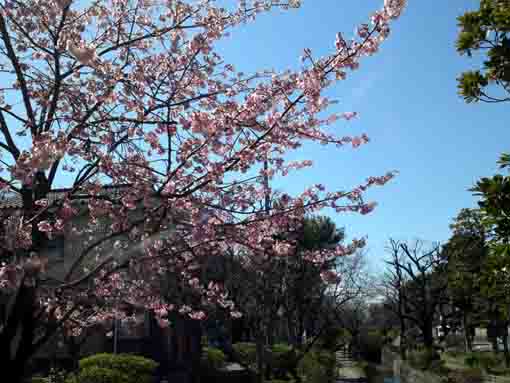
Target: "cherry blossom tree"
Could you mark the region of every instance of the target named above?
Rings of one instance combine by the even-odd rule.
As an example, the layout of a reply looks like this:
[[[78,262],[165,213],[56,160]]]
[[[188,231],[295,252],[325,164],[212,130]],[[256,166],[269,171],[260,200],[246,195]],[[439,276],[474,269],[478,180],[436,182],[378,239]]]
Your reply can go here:
[[[285,357],[289,366],[293,366],[292,370],[296,373],[298,364],[336,319],[336,312],[349,301],[360,296],[361,290],[368,287],[363,278],[362,253],[358,251],[362,244],[358,243],[345,249],[345,256],[339,257],[329,250],[335,249],[344,239],[344,231],[337,229],[335,224],[327,217],[305,217],[301,223],[297,222],[289,227],[289,232],[280,233],[276,238],[294,238],[293,246],[289,253],[284,256],[259,256],[244,249],[237,252],[234,248],[221,260],[225,262],[217,273],[211,273],[214,278],[223,279],[226,287],[231,293],[232,300],[243,314],[244,325],[249,326],[251,341],[255,341],[257,352],[257,370],[260,379],[265,373],[266,380],[270,378],[271,366],[267,359],[267,347],[283,341],[294,346]],[[304,343],[303,334],[306,330],[306,339]]]
[[[11,381],[20,380],[28,358],[60,328],[77,335],[83,328],[124,315],[119,307],[131,304],[154,310],[161,326],[167,325],[166,315],[173,309],[197,318],[203,317],[202,307],[219,303],[239,316],[221,285],[213,283],[203,286],[197,278],[197,261],[238,245],[261,257],[280,257],[290,253],[292,243],[271,239],[304,215],[330,206],[338,212],[369,213],[376,204],[364,201],[363,192],[372,186],[385,184],[394,176],[393,172],[371,178],[349,191],[327,191],[321,184],[313,185],[298,195],[272,194],[278,201],[278,210],[261,205],[269,189],[261,179],[285,176],[293,170],[313,165],[310,159],[288,163],[285,154],[309,141],[340,147],[347,145],[357,147],[369,141],[367,136],[341,137],[326,131],[336,120],[356,117],[352,112],[324,114],[335,102],[324,96],[324,91],[359,67],[361,58],[375,54],[388,35],[390,22],[401,14],[406,0],[385,0],[381,9],[372,15],[370,24],[359,25],[356,36],[347,41],[339,32],[330,55],[316,57],[309,48],[304,50],[301,67],[298,71],[242,73],[215,52],[215,43],[235,31],[237,26],[255,21],[258,15],[279,8],[298,8],[300,1],[240,1],[226,9],[209,0],[120,0],[85,2],[66,0],[4,0],[0,5],[0,70],[3,86],[0,90],[0,188],[4,194],[21,197],[21,210],[3,220],[5,237],[0,270],[0,288],[11,298],[0,331],[0,358],[13,372]],[[51,261],[43,255],[49,239],[62,235],[84,244],[72,255],[72,263],[62,278],[45,279]],[[164,302],[160,293],[161,277],[170,269],[203,298],[193,306]],[[316,262],[350,252],[359,242],[310,255]],[[75,223],[85,213],[86,225]],[[53,198],[58,187],[60,198]]]

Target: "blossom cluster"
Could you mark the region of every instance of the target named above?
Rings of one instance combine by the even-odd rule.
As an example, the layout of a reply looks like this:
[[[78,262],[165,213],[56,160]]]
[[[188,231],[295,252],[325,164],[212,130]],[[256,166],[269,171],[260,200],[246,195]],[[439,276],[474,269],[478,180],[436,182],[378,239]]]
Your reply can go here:
[[[7,1],[0,14],[0,36],[7,50],[0,60],[7,85],[0,92],[1,157],[11,162],[0,173],[1,187],[19,193],[32,187],[32,200],[25,195],[22,217],[9,224],[19,238],[9,255],[26,248],[41,252],[32,236],[82,234],[83,245],[60,286],[42,290],[41,305],[48,306],[48,314],[66,322],[70,333],[78,334],[80,328],[120,316],[119,301],[153,310],[161,327],[168,326],[168,313],[173,310],[196,319],[205,319],[207,309],[215,304],[238,318],[240,314],[222,285],[201,279],[200,270],[208,259],[220,256],[228,249],[237,248],[248,254],[246,264],[256,265],[271,257],[291,257],[295,248],[293,241],[278,239],[282,232],[291,232],[305,215],[328,207],[340,212],[371,213],[376,203],[363,200],[363,193],[371,187],[383,185],[396,176],[394,172],[369,178],[351,191],[329,191],[322,183],[310,186],[297,196],[275,193],[269,186],[270,180],[313,165],[312,159],[289,162],[287,154],[308,142],[341,147],[348,145],[356,148],[370,141],[365,133],[353,137],[331,133],[327,128],[357,116],[356,112],[341,112],[322,117],[336,103],[325,96],[326,90],[358,68],[363,57],[373,55],[388,36],[391,22],[401,14],[405,0],[385,0],[383,7],[372,16],[371,23],[359,25],[354,38],[348,41],[339,32],[330,55],[315,57],[310,49],[305,49],[300,70],[279,72],[267,70],[245,75],[218,54],[214,45],[242,24],[255,20],[261,13],[299,7],[301,1],[240,1],[233,9],[217,6],[214,1],[97,1],[86,3],[70,0],[28,0],[24,2]],[[46,270],[34,257],[24,264],[8,263],[0,265],[0,289],[15,289],[28,274],[33,280]],[[310,261],[318,264],[352,253],[364,244],[361,239],[343,247],[306,254]],[[43,172],[51,190],[57,182],[68,182],[64,197],[55,201],[39,196],[34,176]],[[189,295],[165,300],[160,281],[171,277],[185,285]],[[76,290],[102,303],[73,304]],[[320,276],[329,283],[337,283],[340,276],[326,270]],[[79,227],[77,217],[85,211],[88,218],[87,227]],[[97,227],[107,226],[99,236]],[[57,298],[56,290],[67,299]]]

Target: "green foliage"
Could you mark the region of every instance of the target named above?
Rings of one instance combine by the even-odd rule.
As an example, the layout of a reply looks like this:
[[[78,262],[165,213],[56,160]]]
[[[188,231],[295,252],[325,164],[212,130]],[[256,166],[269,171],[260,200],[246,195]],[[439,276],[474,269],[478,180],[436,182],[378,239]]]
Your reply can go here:
[[[453,234],[443,249],[443,257],[446,257],[448,276],[448,287],[455,302],[460,303],[465,300],[470,298],[479,289],[477,276],[487,253],[485,243],[486,237],[485,228],[483,224],[483,213],[478,209],[462,209],[454,220],[450,226]]]
[[[506,153],[502,153],[499,160],[497,162],[501,170],[502,169],[509,168],[510,166],[510,154]]]
[[[492,177],[480,179],[472,190],[480,199],[478,203],[483,215],[483,224],[490,237],[488,242],[489,250],[489,255],[485,272],[482,275],[483,281],[482,286],[484,294],[503,307],[507,306],[510,302],[508,298],[508,289],[509,283],[507,269],[510,269],[510,176],[498,174]],[[501,166],[506,167],[509,160],[508,155],[502,155],[500,162]]]
[[[303,376],[306,383],[323,383],[334,382],[336,377],[336,361],[335,354],[331,352],[320,350],[312,350],[305,355],[301,360],[298,366],[299,375]]]
[[[497,83],[505,92],[510,81],[510,40],[509,36],[510,26],[510,2],[503,0],[481,0],[479,10],[468,12],[457,18],[460,29],[456,44],[457,51],[461,54],[472,55],[473,51],[483,52],[486,58],[483,64],[482,70],[466,71],[459,77],[458,82],[459,93],[468,102],[484,101],[488,102],[509,101],[510,98],[499,95],[487,95],[487,87],[492,83]]]
[[[252,367],[256,365],[257,358],[256,345],[255,343],[245,342],[239,342],[241,343],[236,343],[232,345],[234,352],[238,359],[240,363],[246,366]]]
[[[91,366],[81,370],[77,376],[77,383],[119,383],[136,382],[127,372],[123,372],[119,370],[96,366]]]
[[[450,350],[444,353],[444,355],[445,355],[452,358],[457,358],[465,354],[463,351],[457,350]]]
[[[477,182],[474,190],[481,199],[479,202],[480,207],[484,213],[484,224],[492,228],[496,239],[507,239],[510,232],[510,219],[508,215],[510,212],[510,177],[498,174],[490,178],[483,178]]]
[[[51,368],[47,379],[48,383],[64,383],[66,382],[66,378],[68,374],[65,370],[57,369],[59,368]]]
[[[289,345],[284,343],[277,343],[279,344],[274,344],[271,348],[271,352],[274,358],[275,357],[280,357],[291,352],[293,347]]]
[[[80,370],[77,376],[78,383],[89,383],[89,377],[91,380],[95,373],[102,379],[109,379],[103,383],[115,383],[121,376],[125,379],[122,383],[150,383],[152,379],[152,375],[158,364],[152,360],[139,356],[127,354],[113,354],[101,353],[83,359],[79,361]],[[101,380],[93,383],[102,383]]]
[[[466,365],[472,368],[476,368],[481,369],[487,372],[490,372],[502,364],[502,359],[498,356],[491,353],[472,353],[465,357],[464,362]]]
[[[272,368],[279,370],[285,367],[288,363],[289,358],[294,356],[293,354],[293,350],[291,346],[287,344],[276,344],[271,347],[269,355],[270,355],[270,361]]]
[[[299,240],[301,247],[308,250],[313,250],[337,245],[341,241],[342,241],[345,235],[343,230],[337,229],[335,224],[329,217],[323,216],[316,217],[307,218],[304,222],[303,236]]]
[[[34,376],[29,379],[26,383],[76,383],[71,378],[73,377],[64,370],[55,368],[51,368],[49,373],[47,377],[38,376]]]
[[[216,370],[221,368],[225,365],[226,359],[225,353],[219,349],[211,347],[204,347],[202,351],[201,366],[207,369]]]
[[[474,355],[472,354],[464,358],[464,364],[472,368],[481,366],[480,365],[480,362],[476,355]]]
[[[481,294],[482,273],[486,269],[489,251],[488,250],[486,229],[483,223],[483,212],[479,209],[462,209],[450,225],[453,234],[446,244],[442,249],[442,258],[446,263],[447,279],[447,293],[454,307],[459,308],[447,320],[446,324],[455,327],[463,324],[468,330],[475,326],[480,315],[484,315],[486,310],[485,297]],[[465,338],[450,334],[445,341],[448,347],[463,347]]]
[[[276,344],[271,347],[269,354],[269,363],[271,371],[272,376],[279,378],[289,378],[296,369],[296,354],[294,350],[291,345],[285,344]]]
[[[424,349],[412,351],[408,353],[408,359],[409,363],[413,368],[421,370],[426,370],[430,369],[434,365],[437,369],[438,365],[433,362],[439,360],[436,350],[426,348]]]

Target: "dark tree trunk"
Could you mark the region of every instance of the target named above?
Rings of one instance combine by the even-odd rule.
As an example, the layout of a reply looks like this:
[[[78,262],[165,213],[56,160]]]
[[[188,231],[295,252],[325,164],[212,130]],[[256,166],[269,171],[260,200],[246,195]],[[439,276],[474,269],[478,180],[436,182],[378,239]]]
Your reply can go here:
[[[433,329],[432,318],[425,318],[423,327],[421,328],[422,332],[424,343],[425,348],[428,349],[432,350],[434,345]]]
[[[498,344],[497,337],[492,337],[491,336],[490,341],[492,345],[493,352],[497,354],[499,353],[499,348]]]
[[[398,315],[400,323],[400,342],[399,346],[400,356],[402,360],[406,360],[407,359],[406,348],[406,332],[407,332],[405,319],[404,315],[403,300],[402,294],[403,293],[399,292],[399,302]]]
[[[38,270],[26,270],[16,294],[11,299],[13,300],[7,314],[5,326],[0,333],[0,359],[6,367],[9,382],[17,383],[23,380],[28,361],[36,351],[34,346],[35,322]],[[34,217],[34,202],[47,196],[50,186],[43,171],[37,171],[30,186],[24,185],[21,189],[21,194],[23,205],[23,214],[26,220]],[[38,230],[38,223],[47,217],[44,213],[36,217],[32,223],[32,245],[30,251],[37,255],[46,244],[46,235]]]
[[[464,337],[465,349],[466,352],[472,352],[472,344],[471,333],[470,335],[471,328],[468,322],[466,310],[463,310],[462,319],[463,333]]]
[[[503,348],[505,360],[505,364],[508,369],[510,366],[510,355],[508,345],[508,327],[507,329],[508,324],[505,323],[505,328],[503,332]]]
[[[298,320],[298,321],[298,322],[296,338],[296,343],[298,347],[302,347],[303,343],[303,335],[305,326],[304,323],[304,318],[301,314]]]
[[[33,316],[35,308],[36,289],[32,286],[27,286],[23,280],[17,293],[13,298],[12,306],[7,318],[7,322],[0,336],[0,356],[5,364],[7,376],[9,376],[11,382],[20,382],[23,380],[27,362],[35,351],[33,347],[35,325]]]
[[[255,338],[256,336],[256,346],[257,362],[257,366],[258,382],[264,382],[264,376],[266,364],[265,355],[266,354],[265,345],[266,338],[264,332],[260,328],[256,330]]]

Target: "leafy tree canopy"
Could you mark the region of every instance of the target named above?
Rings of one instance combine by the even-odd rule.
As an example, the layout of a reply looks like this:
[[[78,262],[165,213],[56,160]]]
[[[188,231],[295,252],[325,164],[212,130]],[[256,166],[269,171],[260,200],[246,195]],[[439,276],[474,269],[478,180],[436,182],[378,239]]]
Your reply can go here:
[[[469,103],[481,101],[488,102],[497,102],[510,101],[508,96],[510,76],[510,40],[508,34],[510,30],[510,0],[481,0],[479,10],[467,12],[458,17],[460,30],[456,44],[457,52],[471,56],[475,50],[481,52],[486,56],[481,69],[465,71],[458,79],[459,94]],[[496,85],[504,93],[496,92],[487,93],[490,85]]]

